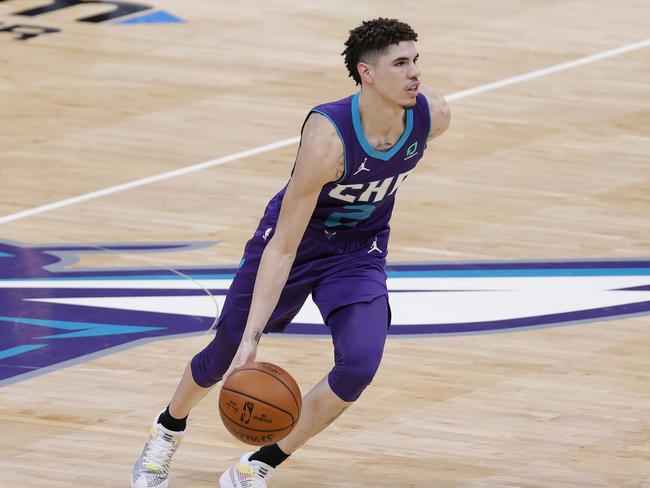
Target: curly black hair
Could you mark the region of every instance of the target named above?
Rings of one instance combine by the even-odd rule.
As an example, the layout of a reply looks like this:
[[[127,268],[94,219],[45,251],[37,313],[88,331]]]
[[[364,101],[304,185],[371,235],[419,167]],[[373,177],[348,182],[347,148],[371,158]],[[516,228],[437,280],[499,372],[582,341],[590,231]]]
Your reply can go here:
[[[389,46],[404,41],[417,41],[417,33],[407,24],[394,19],[380,18],[364,21],[361,25],[351,30],[348,40],[345,43],[346,49],[341,53],[345,58],[345,64],[349,72],[349,76],[353,78],[357,85],[361,84],[361,79],[357,69],[357,64],[361,61],[366,60],[370,56],[379,54]]]

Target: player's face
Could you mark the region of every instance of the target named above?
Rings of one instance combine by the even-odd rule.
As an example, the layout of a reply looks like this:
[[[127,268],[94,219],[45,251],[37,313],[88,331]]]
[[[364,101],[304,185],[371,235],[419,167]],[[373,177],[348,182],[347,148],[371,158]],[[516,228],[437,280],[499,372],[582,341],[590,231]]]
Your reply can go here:
[[[417,64],[418,54],[414,41],[403,41],[398,44],[389,46],[373,63],[373,83],[377,91],[385,98],[405,108],[409,108],[415,106],[420,83],[419,79],[421,72]]]

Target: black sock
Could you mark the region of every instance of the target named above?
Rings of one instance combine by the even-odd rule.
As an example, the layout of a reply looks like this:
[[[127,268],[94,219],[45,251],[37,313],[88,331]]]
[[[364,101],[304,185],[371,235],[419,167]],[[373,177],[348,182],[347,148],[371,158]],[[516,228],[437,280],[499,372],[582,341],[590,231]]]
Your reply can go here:
[[[285,453],[281,450],[277,444],[272,444],[274,445],[265,446],[260,449],[249,457],[250,462],[254,460],[260,461],[274,468],[275,468],[289,457],[291,455]]]
[[[181,419],[177,419],[171,416],[169,412],[169,407],[167,407],[165,411],[161,413],[158,419],[158,423],[159,423],[165,428],[172,431],[179,432],[186,430],[187,416]]]

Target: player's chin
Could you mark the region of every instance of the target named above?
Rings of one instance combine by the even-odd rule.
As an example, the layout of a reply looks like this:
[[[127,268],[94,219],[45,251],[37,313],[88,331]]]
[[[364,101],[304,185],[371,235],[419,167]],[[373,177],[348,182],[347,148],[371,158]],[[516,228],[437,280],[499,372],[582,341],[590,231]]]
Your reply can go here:
[[[402,107],[405,109],[409,109],[415,107],[417,102],[415,97],[411,98],[409,96],[409,98],[403,101],[402,103]]]

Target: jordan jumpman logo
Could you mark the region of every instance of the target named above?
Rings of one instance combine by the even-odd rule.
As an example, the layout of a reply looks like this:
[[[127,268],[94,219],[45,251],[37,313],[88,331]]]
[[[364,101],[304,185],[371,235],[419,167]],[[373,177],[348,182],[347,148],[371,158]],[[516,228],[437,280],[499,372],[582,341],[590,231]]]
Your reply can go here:
[[[377,239],[375,236],[375,238],[368,253],[370,253],[374,251],[378,251],[380,253],[384,252],[377,246]]]
[[[353,174],[354,175],[355,175],[362,171],[369,171],[371,170],[367,168],[366,169],[365,164],[367,160],[367,157],[366,157],[359,167]]]

